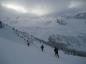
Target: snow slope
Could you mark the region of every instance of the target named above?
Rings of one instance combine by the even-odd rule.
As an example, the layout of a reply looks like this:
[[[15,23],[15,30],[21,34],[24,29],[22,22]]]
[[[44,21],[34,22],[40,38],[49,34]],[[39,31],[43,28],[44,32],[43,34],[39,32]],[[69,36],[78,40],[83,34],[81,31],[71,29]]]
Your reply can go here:
[[[59,59],[54,56],[54,54],[53,49],[47,46],[45,46],[45,51],[43,52],[40,50],[41,49],[34,46],[27,47],[27,45],[21,45],[16,43],[16,42],[8,40],[9,39],[1,38],[0,36],[0,42],[1,40],[0,45],[0,64],[86,64],[86,58],[74,56],[66,55],[61,51],[59,51],[60,58]]]
[[[81,10],[76,10],[72,9],[74,10],[68,10],[64,11],[60,14],[53,14],[56,16],[52,17],[48,16],[44,17],[29,17],[26,15],[19,15],[21,16],[16,15],[10,16],[11,15],[4,17],[3,15],[3,19],[1,16],[1,20],[6,23],[12,26],[14,26],[18,29],[22,31],[26,32],[38,38],[43,40],[48,41],[48,38],[53,35],[56,35],[59,39],[59,37],[63,37],[61,38],[64,39],[64,43],[66,43],[69,47],[77,50],[84,51],[86,52],[86,27],[85,29],[86,25],[86,19],[84,18],[85,16],[85,11]],[[57,20],[60,16],[62,18],[60,19],[64,22],[62,23],[66,23],[65,25],[58,23],[57,24]],[[77,15],[79,15],[79,17],[84,17],[82,18],[76,18]]]
[[[11,27],[6,24],[4,24],[4,28],[0,28],[0,37],[13,41],[18,42],[21,44],[24,44],[24,40],[23,40],[17,36],[16,32],[12,30],[12,27]]]
[[[42,45],[44,45],[45,49],[44,47],[44,52],[41,51],[40,47],[42,44],[43,43],[39,43],[39,41],[35,40],[33,44],[32,44],[28,47],[25,41],[19,37],[17,35],[14,30],[11,29],[13,28],[9,27],[11,26],[5,25],[5,27],[0,29],[0,64],[86,64],[86,59],[85,57],[81,57],[69,55],[64,54],[62,51],[59,51],[59,56],[60,56],[59,60],[58,58],[54,56],[53,48],[51,48],[51,47],[44,44]],[[22,32],[17,32],[20,33]]]
[[[53,51],[53,47],[52,49],[51,47],[42,43],[38,43],[40,42],[35,39],[33,39],[34,41],[34,43],[33,43],[28,47],[25,41],[25,40],[22,39],[18,36],[16,35],[18,34],[19,35],[22,35],[22,34],[23,33],[23,35],[25,35],[27,34],[24,34],[26,33],[20,32],[18,30],[17,34],[15,33],[15,31],[11,29],[13,28],[7,25],[5,25],[3,29],[2,27],[0,30],[0,64],[86,64],[86,59],[85,57],[81,57],[69,55],[64,54],[62,51],[59,51],[59,56],[60,56],[58,60],[57,56],[56,58]],[[40,46],[43,44],[44,46],[44,52],[41,51]]]
[[[86,39],[85,41],[86,37],[86,25],[85,21],[86,21],[85,19],[78,19],[73,18],[69,19],[64,19],[62,20],[68,24],[64,25],[61,25],[57,23],[55,22],[57,21],[47,21],[41,22],[40,20],[40,24],[39,22],[35,24],[39,24],[38,25],[31,26],[27,27],[20,27],[19,30],[20,28],[22,32],[23,29],[24,31],[29,33],[35,36],[36,37],[37,37],[46,41],[48,41],[49,36],[53,35],[57,35],[55,36],[60,37],[58,35],[62,36],[63,40],[64,38],[64,42],[68,43],[66,42],[70,43],[72,48],[80,50],[86,51]],[[81,45],[78,45],[79,44]]]

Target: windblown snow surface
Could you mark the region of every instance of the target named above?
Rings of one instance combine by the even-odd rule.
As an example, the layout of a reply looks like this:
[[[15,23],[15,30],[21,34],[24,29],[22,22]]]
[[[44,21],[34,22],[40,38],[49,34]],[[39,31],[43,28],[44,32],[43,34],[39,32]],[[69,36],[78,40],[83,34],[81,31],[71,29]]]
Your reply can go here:
[[[63,43],[67,44],[68,47],[73,49],[81,51],[85,51],[86,53],[86,20],[85,16],[83,20],[82,16],[83,18],[83,14],[79,15],[78,17],[73,15],[72,13],[72,15],[68,14],[68,16],[62,16],[62,20],[63,22],[62,24],[56,21],[59,16],[58,16],[52,19],[52,18],[45,17],[47,18],[45,18],[43,17],[39,19],[28,18],[28,16],[24,16],[16,17],[17,16],[9,17],[8,16],[3,18],[0,18],[2,22],[3,22],[10,25],[11,26],[6,25],[5,27],[0,29],[0,64],[86,64],[86,57],[84,57],[69,55],[65,54],[62,50],[59,50],[59,56],[61,57],[57,58],[55,55],[52,47],[51,47],[42,43],[41,43],[37,40],[30,36],[32,35],[34,36],[38,38],[43,40],[48,41],[49,36],[55,35],[58,39],[59,37],[61,41],[62,40]],[[20,38],[19,35],[22,36],[21,31],[23,31],[28,33],[31,34],[31,35],[26,34],[22,34],[24,35],[28,37],[29,37],[29,41],[31,42],[29,47],[27,46],[26,37]],[[17,32],[13,30],[12,29],[10,26],[15,27],[20,30],[20,31]],[[40,46],[43,44],[44,46],[44,51],[42,52],[40,48]],[[69,17],[72,16],[74,17]]]
[[[55,35],[55,36],[59,38],[60,36],[63,40],[64,38],[64,44],[66,42],[67,45],[68,43],[71,44],[67,46],[71,46],[69,47],[79,50],[86,51],[86,22],[85,24],[86,19],[81,19],[71,18],[67,19],[69,18],[62,18],[62,19],[65,24],[65,25],[60,24],[56,22],[58,20],[54,19],[56,20],[42,21],[35,22],[35,26],[34,24],[30,25],[27,25],[30,27],[19,27],[20,30],[24,30],[24,31],[29,33],[37,37],[46,41],[48,41],[49,36]]]
[[[33,41],[35,42],[28,47],[23,39],[19,38],[17,35],[10,27],[6,26],[6,27],[0,29],[0,64],[86,64],[86,59],[85,57],[81,57],[69,55],[64,54],[64,53],[63,51],[59,51],[59,56],[61,57],[57,58],[54,54],[53,48],[49,47],[51,46],[44,45],[44,48],[45,46],[43,53],[40,48],[40,47],[42,43],[37,42],[39,41]]]

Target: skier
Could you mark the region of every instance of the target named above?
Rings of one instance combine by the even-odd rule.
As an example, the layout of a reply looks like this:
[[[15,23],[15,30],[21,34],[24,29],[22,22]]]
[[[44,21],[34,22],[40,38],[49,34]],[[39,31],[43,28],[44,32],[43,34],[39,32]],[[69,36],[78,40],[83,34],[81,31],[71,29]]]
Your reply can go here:
[[[29,47],[29,45],[31,44],[27,43],[28,47]]]
[[[2,22],[0,20],[0,28],[2,28]]]
[[[28,48],[30,44],[28,40],[27,39],[27,42]]]
[[[41,47],[42,53],[44,49],[44,46],[42,44]]]
[[[54,50],[56,57],[57,55],[59,59],[58,49],[59,48],[55,47]]]

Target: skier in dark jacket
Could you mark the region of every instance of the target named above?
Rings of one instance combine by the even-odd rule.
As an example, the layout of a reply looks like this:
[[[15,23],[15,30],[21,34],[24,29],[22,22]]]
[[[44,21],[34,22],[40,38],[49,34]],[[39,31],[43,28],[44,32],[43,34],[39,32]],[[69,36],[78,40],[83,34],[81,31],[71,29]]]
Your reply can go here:
[[[29,45],[31,44],[27,43],[28,47],[29,47]]]
[[[44,46],[42,44],[41,47],[42,53],[44,49]]]
[[[59,59],[58,49],[59,48],[55,47],[54,50],[56,57],[57,55]]]
[[[27,42],[28,48],[30,44],[28,40],[27,39]]]
[[[2,21],[0,21],[0,28],[2,28]]]

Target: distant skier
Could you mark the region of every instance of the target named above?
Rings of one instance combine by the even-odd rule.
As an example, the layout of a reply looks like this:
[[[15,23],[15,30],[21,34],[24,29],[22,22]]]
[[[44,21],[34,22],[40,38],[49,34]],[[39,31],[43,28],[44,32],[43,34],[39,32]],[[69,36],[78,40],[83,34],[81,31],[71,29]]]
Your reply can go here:
[[[2,28],[2,21],[0,21],[0,28]]]
[[[42,44],[41,47],[42,53],[44,49],[44,46]]]
[[[54,50],[56,57],[57,55],[59,59],[58,49],[59,48],[55,47]]]
[[[28,48],[30,44],[28,40],[27,39],[27,42]]]
[[[31,44],[27,43],[28,47],[29,47],[29,45]]]

